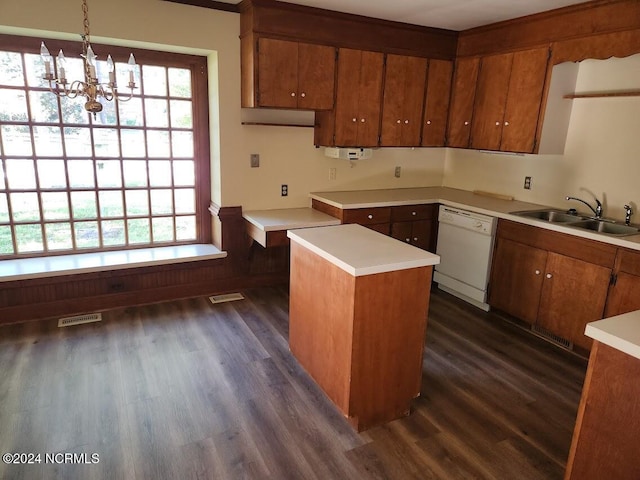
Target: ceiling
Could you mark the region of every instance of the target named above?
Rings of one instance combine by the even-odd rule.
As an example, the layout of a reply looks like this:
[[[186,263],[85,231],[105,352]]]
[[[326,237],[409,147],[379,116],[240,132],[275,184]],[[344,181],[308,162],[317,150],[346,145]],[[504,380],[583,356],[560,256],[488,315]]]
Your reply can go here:
[[[377,18],[413,24],[447,29],[459,31],[483,25],[584,2],[579,0],[396,0],[392,1],[384,0],[289,0],[288,3],[292,3]],[[219,0],[215,3],[238,4],[240,0]],[[200,6],[205,2],[199,2]]]

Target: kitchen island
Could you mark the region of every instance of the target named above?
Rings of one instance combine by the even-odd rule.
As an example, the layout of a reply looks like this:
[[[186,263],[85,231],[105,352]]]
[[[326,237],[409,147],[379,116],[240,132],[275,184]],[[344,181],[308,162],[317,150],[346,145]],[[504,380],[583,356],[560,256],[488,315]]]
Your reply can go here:
[[[565,476],[565,480],[597,480],[601,479],[632,480],[640,479],[640,460],[637,449],[640,444],[640,367],[640,310],[588,323],[585,334],[594,339],[574,433]]]
[[[356,224],[334,226],[288,231],[291,242],[290,311],[289,340],[292,353],[354,427],[360,431],[409,414],[411,400],[420,394],[424,342],[433,265],[439,262],[438,256],[396,240]]]

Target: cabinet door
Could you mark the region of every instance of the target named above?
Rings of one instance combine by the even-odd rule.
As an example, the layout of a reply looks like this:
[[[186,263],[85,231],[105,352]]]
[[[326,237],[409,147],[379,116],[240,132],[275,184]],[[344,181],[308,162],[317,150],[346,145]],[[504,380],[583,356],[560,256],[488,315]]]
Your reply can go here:
[[[489,303],[493,307],[510,314],[531,324],[535,323],[537,319],[547,254],[545,251],[503,238],[498,238],[496,245],[491,273]]]
[[[475,98],[474,112],[470,146],[475,149],[500,150],[501,138],[511,70],[513,61],[513,54],[503,54],[485,57],[482,59],[479,73]]]
[[[338,79],[335,112],[335,144],[339,146],[351,146],[370,147],[378,145],[382,87],[383,63],[383,53],[346,49],[340,49],[338,63]]]
[[[640,276],[633,275],[625,272],[621,272],[616,275],[616,280],[615,285],[610,288],[605,311],[604,318],[630,312],[636,310],[640,310],[640,295],[637,293],[640,292]]]
[[[425,89],[427,66],[427,60],[423,58],[387,54],[384,88],[380,146],[420,146],[420,141],[423,101]]]
[[[611,269],[555,253],[549,252],[544,276],[544,280],[538,316],[538,325],[555,334],[572,341],[576,345],[586,349],[590,349],[592,340],[583,334],[587,323],[603,318],[603,314],[611,275]]]
[[[258,102],[261,107],[268,107],[297,108],[298,73],[298,43],[264,38],[259,38],[258,43]]]
[[[453,84],[453,88],[449,118],[447,141],[450,147],[468,148],[473,114],[473,109],[479,66],[479,58],[461,58],[456,61]]]
[[[541,48],[514,53],[503,125],[502,138],[500,149],[504,151],[530,153],[534,151],[536,134],[541,106],[549,56],[549,48]]]
[[[640,252],[636,251],[619,248],[617,252],[615,267],[615,282],[610,286],[605,311],[605,317],[608,317],[630,312],[636,310],[640,310],[640,276]]]
[[[434,251],[433,246],[431,241],[433,237],[432,233],[433,229],[433,220],[420,220],[412,222],[411,240],[411,244],[424,250]]]
[[[449,99],[450,101],[453,62],[445,60],[429,60],[425,98],[423,129],[421,146],[445,146],[446,127],[449,109]]]
[[[326,46],[298,43],[298,108],[310,110],[332,110],[334,103],[336,52],[335,48]]]
[[[391,236],[396,239],[406,243],[411,243],[412,237],[412,226],[413,222],[395,222],[391,224]]]

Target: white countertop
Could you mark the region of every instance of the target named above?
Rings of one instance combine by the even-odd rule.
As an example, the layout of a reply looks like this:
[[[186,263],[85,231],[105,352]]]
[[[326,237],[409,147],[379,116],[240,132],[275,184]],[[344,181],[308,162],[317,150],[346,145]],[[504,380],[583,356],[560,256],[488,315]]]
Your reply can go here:
[[[640,359],[640,310],[620,315],[589,323],[586,327],[585,334],[593,339],[623,352],[636,358]]]
[[[187,245],[146,248],[116,251],[95,252],[56,256],[30,258],[0,261],[0,282],[48,277],[82,273],[88,273],[111,270],[203,260],[223,258],[228,254],[209,244],[193,244]]]
[[[256,210],[243,212],[243,218],[265,232],[303,228],[336,225],[340,224],[340,220],[336,218],[308,207],[306,208],[276,209],[272,210]]]
[[[325,192],[311,192],[310,197],[341,209],[350,209],[437,203],[474,212],[505,219],[546,229],[636,250],[640,250],[640,234],[621,237],[605,235],[586,230],[564,226],[560,223],[552,223],[511,214],[510,212],[548,208],[566,209],[572,206],[568,204],[560,207],[543,205],[513,200],[506,200],[475,194],[473,192],[445,187],[425,187],[417,188]]]
[[[413,268],[436,265],[440,260],[437,255],[407,244],[357,224],[345,224],[334,226],[289,230],[287,234],[292,242],[296,242],[327,260],[353,276],[360,276]]]

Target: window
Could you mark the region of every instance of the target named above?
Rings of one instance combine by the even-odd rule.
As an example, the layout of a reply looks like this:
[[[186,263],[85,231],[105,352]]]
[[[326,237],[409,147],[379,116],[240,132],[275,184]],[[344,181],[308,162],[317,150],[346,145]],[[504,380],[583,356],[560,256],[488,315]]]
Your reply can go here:
[[[99,57],[98,75],[102,80],[107,76],[105,57],[108,52],[115,58],[118,85],[126,85],[128,80],[124,64],[132,50],[139,65],[133,99],[126,102],[102,101],[104,108],[95,118],[84,110],[84,99],[59,98],[50,92],[46,81],[42,79],[43,67],[39,54],[39,38],[0,36],[0,259],[44,255],[203,242],[211,241],[207,207],[210,192],[206,60],[202,57],[107,46],[92,45]],[[69,80],[83,78],[81,57],[70,54],[80,50],[80,42],[46,41],[53,52],[62,47],[68,53],[66,69]]]

